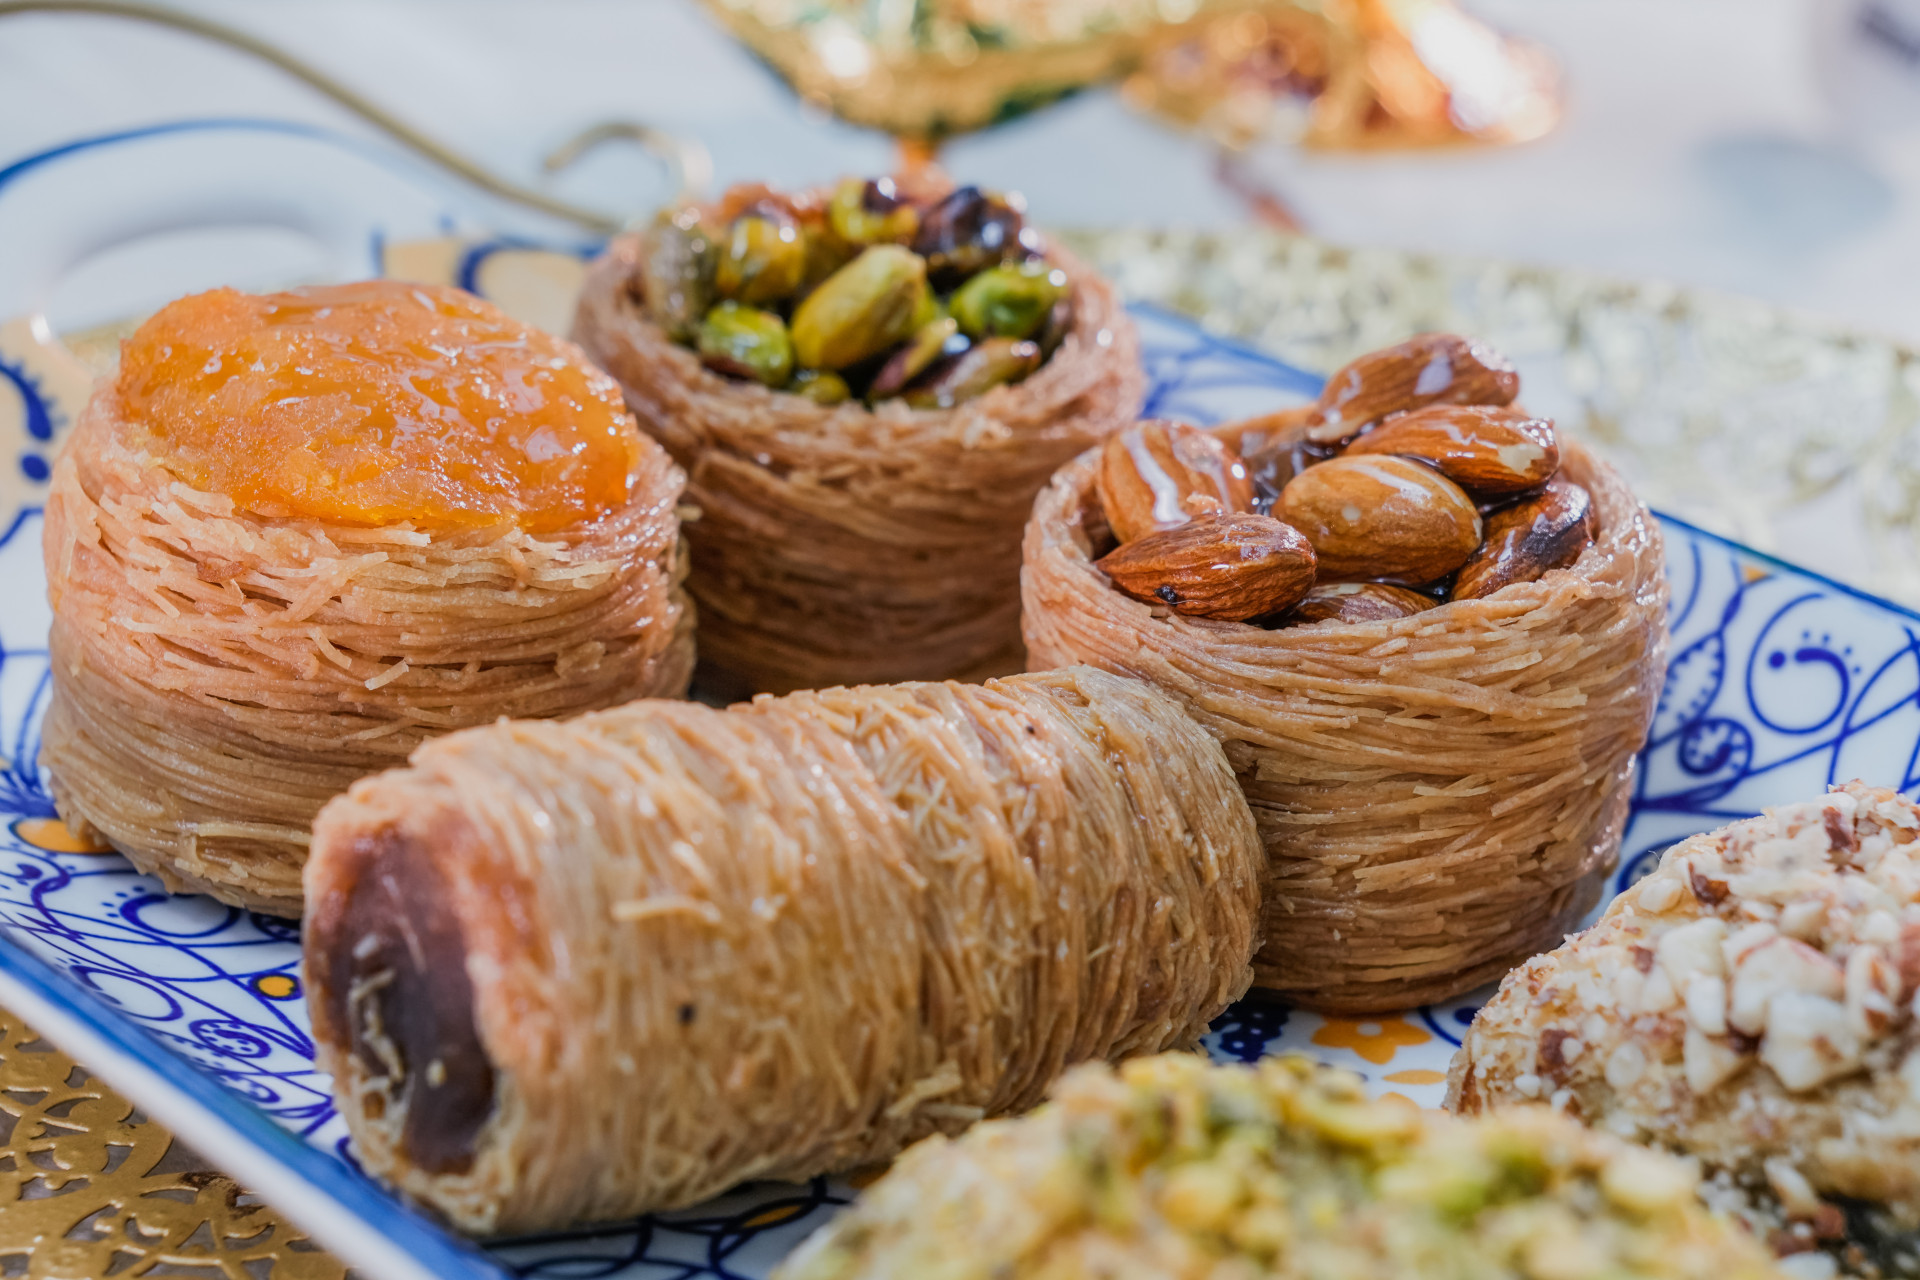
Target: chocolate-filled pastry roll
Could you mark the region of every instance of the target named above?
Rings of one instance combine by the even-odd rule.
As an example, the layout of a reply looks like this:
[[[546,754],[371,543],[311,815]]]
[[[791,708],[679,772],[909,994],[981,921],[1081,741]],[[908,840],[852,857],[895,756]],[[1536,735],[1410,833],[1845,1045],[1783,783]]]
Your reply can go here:
[[[691,1204],[749,1178],[795,1179],[886,1158],[921,1137],[1034,1105],[1065,1065],[1188,1044],[1249,983],[1260,852],[1252,820],[1221,749],[1165,696],[1140,683],[1080,667],[1001,681],[827,689],[720,709],[651,700],[565,722],[511,722],[449,736],[417,751],[410,767],[363,780],[320,814],[307,875],[306,965],[316,1044],[365,1167],[475,1233],[526,1230]]]

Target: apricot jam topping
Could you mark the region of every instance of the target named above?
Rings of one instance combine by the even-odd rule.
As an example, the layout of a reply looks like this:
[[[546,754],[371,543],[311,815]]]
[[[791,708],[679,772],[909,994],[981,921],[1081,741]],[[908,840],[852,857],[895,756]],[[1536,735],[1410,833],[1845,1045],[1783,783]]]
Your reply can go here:
[[[570,345],[511,319],[491,305],[458,289],[382,280],[253,296],[225,288],[175,301],[146,322],[124,345],[117,388],[125,418],[150,433],[153,446],[184,479],[258,514],[303,516],[366,525],[411,521],[423,527],[476,526],[510,521],[536,534],[586,520],[624,503],[636,481],[641,442],[615,382],[586,363]]]

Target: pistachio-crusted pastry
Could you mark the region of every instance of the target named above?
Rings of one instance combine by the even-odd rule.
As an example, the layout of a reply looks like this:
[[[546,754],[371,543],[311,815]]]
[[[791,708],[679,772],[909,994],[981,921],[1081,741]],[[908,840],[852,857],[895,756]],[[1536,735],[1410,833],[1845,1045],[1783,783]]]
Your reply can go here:
[[[1061,1079],[1050,1103],[1027,1117],[984,1123],[957,1140],[930,1139],[908,1152],[852,1206],[801,1245],[776,1273],[777,1280],[884,1280],[935,1275],[945,1280],[1067,1280],[1247,1277],[1358,1280],[1569,1280],[1625,1276],[1681,1280],[1777,1280],[1772,1260],[1751,1238],[1696,1203],[1694,1174],[1681,1162],[1589,1131],[1542,1108],[1518,1109],[1472,1122],[1424,1113],[1408,1102],[1366,1101],[1358,1078],[1295,1058],[1269,1059],[1252,1068],[1208,1065],[1197,1056],[1168,1054],[1111,1067],[1083,1066]]]
[[[1920,809],[1896,793],[1854,782],[1817,801],[1781,807],[1672,846],[1653,873],[1619,896],[1595,926],[1513,972],[1476,1018],[1451,1068],[1449,1106],[1468,1113],[1516,1101],[1543,1100],[1604,1128],[1697,1155],[1709,1166],[1770,1184],[1788,1210],[1811,1219],[1826,1195],[1881,1202],[1910,1226],[1920,1226],[1920,1056],[1914,1004],[1920,981]]]
[[[1124,430],[1063,468],[1036,501],[1026,535],[1023,621],[1030,667],[1083,662],[1148,680],[1173,694],[1225,744],[1269,851],[1257,982],[1310,1007],[1360,1013],[1401,1009],[1467,992],[1558,941],[1595,905],[1617,852],[1635,762],[1661,687],[1667,644],[1661,538],[1652,516],[1608,465],[1513,403],[1520,379],[1497,352],[1454,335],[1430,334],[1357,360],[1330,379],[1317,405],[1214,429],[1150,422]]]
[[[729,694],[905,679],[965,677],[1019,670],[1019,536],[1034,497],[1054,468],[1132,418],[1145,391],[1134,331],[1109,285],[1027,226],[1017,199],[941,181],[848,180],[827,192],[780,193],[758,183],[734,188],[718,204],[666,210],[647,230],[618,239],[590,270],[574,325],[577,338],[620,382],[642,426],[666,446],[689,474],[691,591],[700,608],[702,681]]]
[[[301,870],[315,813],[357,777],[399,763],[427,736],[508,716],[558,716],[684,690],[692,664],[691,616],[678,585],[678,468],[626,415],[616,386],[568,343],[530,329],[461,290],[375,280],[256,297],[222,289],[169,304],[126,342],[118,375],[102,381],[63,450],[47,500],[44,551],[52,610],[51,697],[42,740],[60,813],[77,828],[92,828],[165,884],[274,914],[299,915]]]
[[[696,704],[648,701],[562,723],[506,723],[429,743],[407,768],[365,780],[320,815],[307,879],[306,970],[315,1041],[364,1166],[475,1232],[531,1229],[693,1203],[749,1178],[796,1178],[889,1157],[916,1138],[1033,1105],[1066,1064],[1190,1044],[1248,982],[1258,890],[1253,826],[1218,747],[1171,702],[1142,684],[1081,668],[996,681],[832,689],[716,709]]]

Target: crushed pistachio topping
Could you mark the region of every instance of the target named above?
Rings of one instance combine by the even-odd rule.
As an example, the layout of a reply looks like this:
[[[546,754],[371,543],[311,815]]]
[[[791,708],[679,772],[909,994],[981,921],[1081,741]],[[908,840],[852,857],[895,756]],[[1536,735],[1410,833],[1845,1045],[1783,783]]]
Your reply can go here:
[[[1368,1100],[1358,1078],[1295,1058],[1269,1059],[1252,1068],[1211,1065],[1195,1055],[1167,1054],[1121,1065],[1080,1067],[1061,1080],[1051,1103],[1026,1117],[984,1123],[957,1140],[931,1139],[912,1149],[852,1207],[805,1243],[779,1271],[780,1280],[840,1280],[891,1275],[943,1280],[1072,1280],[1083,1277],[1299,1277],[1303,1280],[1624,1280],[1628,1277],[1754,1280],[1779,1274],[1763,1247],[1697,1202],[1695,1172],[1683,1162],[1597,1134],[1542,1108],[1522,1108],[1471,1122],[1428,1112],[1400,1099]]]

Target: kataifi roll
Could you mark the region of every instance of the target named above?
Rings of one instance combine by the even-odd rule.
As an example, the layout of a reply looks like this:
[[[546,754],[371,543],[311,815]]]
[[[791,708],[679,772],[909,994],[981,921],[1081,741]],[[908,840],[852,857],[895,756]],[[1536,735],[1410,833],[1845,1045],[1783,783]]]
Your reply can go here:
[[[1260,855],[1252,821],[1220,747],[1164,696],[1141,683],[1079,668],[1000,680],[831,689],[729,707],[652,700],[563,722],[512,722],[447,737],[421,747],[409,767],[364,780],[321,813],[307,873],[306,974],[316,1045],[364,1167],[473,1233],[512,1232],[693,1204],[750,1178],[793,1179],[886,1159],[920,1137],[1034,1105],[1066,1065],[1189,1045],[1250,980]]]

